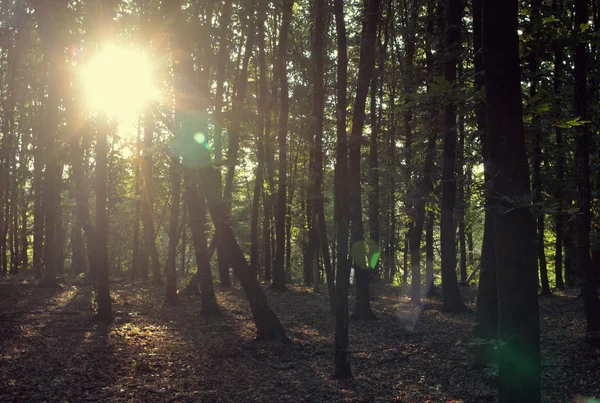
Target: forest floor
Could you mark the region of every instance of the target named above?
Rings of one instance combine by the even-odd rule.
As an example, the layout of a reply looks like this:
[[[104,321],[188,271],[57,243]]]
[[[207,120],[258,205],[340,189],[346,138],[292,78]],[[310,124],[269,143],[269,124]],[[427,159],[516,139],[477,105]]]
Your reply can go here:
[[[221,319],[200,317],[199,297],[182,297],[176,305],[163,305],[163,289],[117,282],[111,283],[116,321],[109,327],[93,320],[93,294],[90,285],[66,285],[58,292],[44,291],[27,282],[4,280],[0,282],[0,402],[51,402],[112,401],[167,402],[389,402],[496,402],[495,368],[475,369],[472,363],[475,288],[463,288],[463,295],[472,312],[461,314],[442,312],[439,298],[427,299],[422,309],[412,308],[402,288],[386,286],[374,289],[373,309],[380,320],[369,322],[352,322],[350,328],[351,363],[354,377],[346,381],[332,380],[334,320],[329,313],[326,291],[316,294],[306,287],[291,286],[288,292],[266,291],[273,308],[285,327],[292,344],[254,342],[255,330],[245,298],[240,289],[217,293],[224,315]],[[585,322],[582,301],[574,291],[541,298],[543,377],[543,401],[548,402],[573,402],[577,396],[600,396],[600,349],[584,341]]]

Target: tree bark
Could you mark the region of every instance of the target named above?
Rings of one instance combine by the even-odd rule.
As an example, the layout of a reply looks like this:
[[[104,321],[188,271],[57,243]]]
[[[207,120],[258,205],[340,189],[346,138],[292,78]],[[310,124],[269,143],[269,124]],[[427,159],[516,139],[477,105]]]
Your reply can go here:
[[[577,206],[579,214],[576,215],[576,229],[577,265],[582,275],[582,287],[588,333],[595,333],[600,331],[600,304],[597,291],[595,274],[591,264],[589,235],[591,217],[590,212],[591,196],[589,172],[589,153],[590,133],[587,125],[577,126],[577,134],[575,138],[575,159],[577,182]],[[575,0],[575,29],[579,42],[576,47],[575,62],[575,115],[583,121],[588,120],[587,89],[587,45],[580,36],[581,25],[588,23],[589,17],[588,8],[589,4],[588,0]]]
[[[289,112],[289,99],[286,64],[287,60],[289,29],[292,17],[292,9],[295,0],[283,0],[283,9],[282,22],[279,33],[279,40],[276,72],[280,89],[279,121],[278,134],[279,156],[279,170],[277,202],[275,226],[276,232],[276,250],[275,263],[273,267],[273,281],[270,288],[280,290],[286,290],[285,267],[285,217],[287,210],[286,204],[287,194],[287,136]]]
[[[179,218],[179,212],[181,189],[180,164],[179,156],[175,155],[170,157],[171,202],[171,206],[169,226],[169,237],[168,252],[165,267],[166,282],[165,299],[168,303],[177,299],[177,290],[176,267],[177,249],[179,233],[179,228],[178,224]]]
[[[349,341],[348,332],[349,325],[348,302],[348,297],[351,263],[348,258],[349,250],[348,240],[349,234],[350,213],[346,199],[351,186],[348,182],[348,146],[346,129],[348,72],[347,37],[343,4],[343,0],[334,0],[334,10],[337,38],[337,76],[336,93],[337,97],[336,114],[336,129],[337,133],[336,156],[334,179],[334,205],[336,226],[337,250],[335,328],[335,354],[334,377],[342,379],[352,376],[351,367],[348,352]]]
[[[535,233],[534,219],[528,204],[522,205],[517,198],[530,194],[529,172],[525,144],[522,115],[518,29],[518,2],[514,0],[500,2],[489,0],[483,0],[483,41],[485,73],[487,117],[486,136],[489,152],[490,176],[493,180],[492,189],[495,208],[495,249],[497,269],[499,337],[504,344],[498,353],[499,381],[498,402],[540,402],[540,339],[539,310],[537,292]]]
[[[158,285],[162,284],[160,265],[155,237],[154,189],[153,166],[152,150],[154,133],[154,124],[148,110],[144,120],[143,154],[142,157],[142,170],[144,181],[142,204],[142,212],[144,243],[150,255],[152,274],[152,285]]]
[[[443,310],[448,311],[462,311],[466,309],[461,297],[456,274],[456,247],[454,217],[456,198],[456,157],[457,137],[456,124],[457,106],[453,101],[444,106],[444,141],[442,179],[442,201],[440,226],[441,238],[441,264],[443,299]],[[449,85],[455,85],[457,76],[457,54],[459,50],[461,24],[463,7],[460,0],[446,0],[446,33],[445,44],[446,52],[450,52],[450,56],[446,57],[444,64],[444,76]]]
[[[375,53],[376,37],[379,14],[380,0],[368,0],[364,12],[364,22],[361,37],[359,68],[356,95],[353,114],[349,148],[349,168],[350,190],[349,199],[351,218],[351,240],[353,245],[364,239],[364,231],[362,219],[361,184],[361,173],[360,169],[361,159],[361,148],[365,118],[366,99],[375,64]],[[358,320],[371,320],[376,318],[370,308],[370,279],[371,273],[370,269],[360,267],[355,261],[354,268],[357,294],[355,311],[351,318]]]

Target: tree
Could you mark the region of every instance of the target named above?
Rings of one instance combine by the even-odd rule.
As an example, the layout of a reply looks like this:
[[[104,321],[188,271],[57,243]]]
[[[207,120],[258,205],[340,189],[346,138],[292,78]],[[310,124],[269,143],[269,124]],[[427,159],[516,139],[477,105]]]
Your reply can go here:
[[[519,52],[517,29],[518,1],[497,2],[490,0],[483,0],[483,49],[485,73],[487,120],[486,135],[489,153],[490,175],[493,179],[492,196],[496,209],[495,249],[497,269],[499,338],[502,342],[498,365],[499,369],[499,402],[537,402],[541,401],[540,384],[540,372],[539,311],[537,295],[537,276],[534,220],[529,205],[522,198],[530,193],[529,172],[525,147],[521,99]]]
[[[444,137],[442,183],[442,202],[440,227],[441,233],[442,271],[443,308],[448,311],[462,311],[466,309],[461,297],[456,274],[456,245],[455,236],[454,213],[456,198],[456,177],[455,179],[457,138],[456,124],[457,106],[453,100],[445,104],[444,111]],[[460,45],[460,34],[463,8],[461,0],[447,0],[446,5],[446,34],[445,47],[450,56],[445,58],[444,67],[444,76],[450,85],[455,85],[457,74],[457,56]]]
[[[350,233],[349,223],[350,219],[350,211],[345,200],[350,189],[348,177],[348,146],[346,130],[347,103],[346,92],[348,81],[348,70],[347,39],[343,0],[334,0],[334,10],[337,38],[337,78],[336,93],[338,98],[336,106],[336,124],[337,138],[336,153],[334,194],[337,250],[336,291],[335,322],[335,365],[334,374],[336,378],[347,378],[352,375],[348,352],[349,339],[348,334],[349,323],[348,304],[348,294],[351,264],[348,258],[349,252],[348,240]]]
[[[276,236],[276,254],[273,269],[273,281],[271,287],[274,289],[285,290],[285,261],[284,257],[285,253],[285,218],[287,210],[286,204],[287,196],[287,136],[289,112],[289,100],[286,64],[287,60],[289,27],[292,19],[292,11],[294,0],[283,0],[283,10],[282,21],[279,33],[279,40],[276,72],[280,90],[279,121],[278,134],[279,156],[279,171],[276,216],[275,224]]]
[[[364,12],[364,23],[361,35],[359,68],[355,101],[353,113],[348,156],[349,162],[349,177],[350,193],[349,198],[351,218],[351,241],[353,246],[364,239],[364,231],[362,219],[361,184],[361,174],[360,170],[361,160],[361,148],[365,118],[366,99],[375,64],[375,53],[377,28],[379,17],[380,0],[368,0]],[[355,279],[357,290],[357,299],[355,311],[352,315],[353,319],[364,320],[376,319],[370,307],[370,279],[371,273],[368,268],[360,267],[360,262],[354,262]]]
[[[582,274],[583,284],[582,288],[586,313],[587,332],[592,333],[600,331],[600,303],[598,299],[598,294],[596,280],[596,275],[591,263],[589,234],[590,230],[590,203],[591,197],[589,169],[589,152],[590,134],[587,125],[579,125],[575,139],[575,161],[577,181],[577,207],[580,213],[576,216],[577,258],[577,265]],[[581,38],[582,27],[589,22],[588,0],[575,0],[575,35],[580,39],[576,47],[575,62],[575,94],[574,103],[576,116],[585,121],[588,117],[587,92],[587,70],[586,66],[587,52],[587,45]]]

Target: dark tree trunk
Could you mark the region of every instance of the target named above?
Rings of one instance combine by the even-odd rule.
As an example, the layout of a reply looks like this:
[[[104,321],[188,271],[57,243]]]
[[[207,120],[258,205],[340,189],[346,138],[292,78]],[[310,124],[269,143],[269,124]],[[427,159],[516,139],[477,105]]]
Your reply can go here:
[[[327,12],[325,0],[317,0],[313,10],[315,23],[314,36],[312,43],[312,57],[314,61],[313,88],[313,133],[314,139],[313,158],[312,210],[313,216],[313,241],[321,241],[314,249],[313,254],[318,257],[318,251],[320,246],[324,262],[331,312],[335,314],[335,294],[333,274],[329,252],[325,219],[322,189],[323,171],[323,133],[325,98],[324,65],[324,43],[323,39],[325,35]],[[318,280],[318,265],[314,274],[316,280]],[[315,280],[315,285],[320,282]]]
[[[107,140],[109,127],[105,124],[101,124],[97,132],[96,155],[96,209],[95,242],[87,247],[95,249],[94,255],[95,263],[94,278],[96,282],[97,292],[98,313],[97,316],[100,321],[107,323],[112,323],[112,305],[109,290],[108,251],[108,225],[107,202],[107,177],[108,173],[107,164]],[[106,119],[105,115],[99,119]]]
[[[84,249],[81,226],[77,217],[76,216],[76,211],[73,211],[73,215],[71,231],[71,247],[72,251],[71,266],[71,271],[72,275],[77,276],[84,271],[85,263]]]
[[[529,206],[515,206],[514,197],[531,193],[522,117],[518,31],[518,2],[514,0],[500,2],[489,0],[483,0],[483,41],[485,73],[487,117],[486,138],[489,153],[490,177],[494,178],[491,195],[495,209],[495,249],[497,268],[499,338],[505,343],[498,353],[499,381],[499,403],[540,402],[540,339],[539,310],[537,294],[535,232],[534,220]]]
[[[435,215],[433,211],[429,211],[428,214],[426,226],[426,293],[426,297],[432,297],[435,291],[434,278],[434,238],[433,236]]]
[[[480,266],[480,270],[476,312],[475,337],[484,340],[492,340],[498,338],[498,314],[497,281],[495,247],[495,220],[496,214],[492,209],[493,201],[490,193],[485,193],[485,205],[484,230]],[[482,10],[483,0],[473,0],[472,4],[474,27],[474,76],[475,90],[480,91],[485,84],[482,42]],[[489,152],[486,137],[486,110],[484,102],[480,101],[476,104],[475,111],[477,127],[481,134],[484,171],[484,179],[487,184],[491,180],[490,171]],[[487,358],[482,354],[477,360],[477,365],[484,366],[487,362]]]
[[[150,255],[152,271],[152,285],[158,285],[162,284],[160,264],[158,256],[158,252],[155,239],[154,204],[154,187],[152,150],[154,133],[154,124],[149,112],[146,112],[144,123],[143,154],[142,159],[142,170],[144,181],[142,204],[142,212],[144,240],[145,247]]]
[[[411,271],[412,275],[410,296],[413,304],[419,305],[421,302],[421,243],[423,228],[425,220],[425,208],[430,194],[433,190],[433,181],[431,176],[434,166],[434,161],[438,131],[438,127],[435,123],[437,120],[437,104],[431,105],[431,122],[429,128],[425,160],[423,168],[423,175],[418,187],[418,197],[414,211],[414,227],[409,232],[410,236],[411,262]],[[433,4],[429,1],[428,14],[428,33],[433,36],[434,30],[435,13],[433,9]],[[426,56],[427,67],[429,74],[433,76],[434,69],[433,64],[433,56],[428,42]],[[431,278],[427,278],[427,288],[433,281],[433,272],[430,272]],[[417,16],[413,14],[413,19],[416,20]],[[412,11],[416,14],[417,10]]]
[[[134,215],[132,263],[131,272],[131,278],[134,282],[141,273],[141,266],[142,264],[141,259],[140,230],[140,224],[141,204],[142,206],[140,191],[140,166],[141,144],[141,119],[138,119],[138,128],[136,140],[136,151],[135,149],[136,156],[134,164],[134,198],[135,210]]]
[[[43,158],[45,154],[43,144],[40,138],[37,138],[34,154],[33,192],[33,248],[32,252],[33,256],[33,270],[36,275],[41,272],[42,266],[42,259],[44,236],[44,219],[42,203],[43,187],[43,170],[44,162]]]
[[[351,244],[364,240],[364,231],[362,219],[361,184],[361,146],[363,138],[363,131],[365,120],[365,114],[366,100],[375,64],[375,53],[376,37],[379,14],[380,0],[368,0],[365,9],[363,31],[361,35],[360,57],[356,96],[352,120],[352,128],[350,136],[349,153],[349,165],[350,193],[348,199],[350,205],[351,219]],[[371,272],[369,268],[361,267],[355,262],[354,266],[356,288],[357,292],[356,305],[352,318],[359,320],[371,320],[375,318],[370,306],[370,280]]]
[[[268,93],[267,84],[267,72],[265,50],[265,31],[264,27],[266,15],[266,3],[260,3],[257,16],[257,34],[259,54],[258,112],[258,120],[256,141],[257,143],[257,155],[258,161],[256,170],[254,191],[252,204],[251,219],[251,253],[250,266],[253,273],[258,277],[259,269],[259,250],[258,227],[260,197],[263,192],[265,164],[265,153],[264,149],[265,141],[265,120],[267,116]],[[263,209],[266,207],[263,202]]]
[[[459,258],[460,280],[460,285],[466,285],[467,277],[467,263],[466,240],[465,218],[466,214],[466,206],[465,183],[466,179],[465,170],[465,136],[464,113],[462,110],[459,114],[459,131],[458,154],[457,160],[458,164],[457,168],[458,174],[458,199],[457,203],[458,227]],[[462,76],[462,66],[459,67],[459,75]]]
[[[185,198],[185,202],[187,206],[197,266],[198,273],[196,286],[200,287],[202,310],[202,314],[206,316],[220,316],[221,314],[216,299],[207,250],[206,227],[206,213],[204,200],[198,190],[198,186],[197,173],[192,169],[184,167]]]
[[[215,117],[216,123],[214,133],[214,143],[215,161],[219,164],[222,160],[223,147],[222,142],[222,129],[225,125],[223,113],[223,105],[224,85],[227,75],[227,63],[229,59],[228,46],[229,45],[228,36],[230,29],[232,2],[227,0],[223,5],[223,9],[221,14],[219,40],[218,67],[216,73]],[[231,286],[231,282],[229,274],[229,265],[227,261],[227,251],[219,247],[217,255],[220,283],[220,288],[227,288]],[[217,191],[222,195],[222,180],[221,180]]]
[[[205,113],[200,105],[192,109],[187,101],[194,90],[202,93],[203,88],[193,88],[194,67],[189,43],[184,31],[180,26],[176,25],[174,29],[178,48],[177,53],[178,58],[175,71],[175,148],[182,158],[184,182],[184,198],[187,209],[197,265],[197,272],[184,292],[189,293],[195,293],[200,286],[202,309],[202,314],[206,316],[217,316],[221,314],[216,300],[208,256],[206,234],[206,211],[203,192],[199,190],[200,183],[205,182],[198,179],[200,169],[204,172],[210,161],[210,155],[205,143],[196,141],[195,136],[198,127],[205,123],[200,120]],[[216,179],[211,178],[212,189],[219,189],[220,177],[217,171]]]
[[[260,286],[259,282],[251,271],[248,263],[236,240],[232,230],[226,222],[226,217],[223,202],[219,196],[212,192],[204,192],[207,199],[207,204],[216,229],[219,234],[218,239],[222,241],[229,252],[230,262],[236,276],[239,280],[250,305],[254,321],[257,327],[257,339],[267,341],[278,341],[289,342],[284,329],[274,312],[270,309],[265,295]],[[203,184],[208,190],[214,188],[219,177],[217,169],[206,168]]]
[[[577,260],[577,266],[582,275],[582,285],[584,304],[586,312],[587,332],[592,333],[600,331],[600,306],[596,284],[596,277],[591,263],[590,250],[590,240],[589,236],[591,216],[590,212],[591,196],[589,170],[589,154],[590,134],[587,125],[577,126],[577,134],[575,140],[575,155],[577,183],[577,204],[578,212],[576,216]],[[587,44],[580,38],[576,48],[575,61],[575,115],[583,121],[589,120],[587,100]],[[589,17],[588,9],[589,5],[589,0],[575,0],[575,30],[578,36],[582,25],[588,23]]]
[[[555,192],[555,198],[558,205],[558,210],[555,217],[556,238],[555,247],[555,278],[556,288],[561,289],[565,287],[562,274],[563,264],[563,258],[564,210],[564,189],[565,185],[564,180],[565,162],[563,137],[561,128],[555,127],[556,154],[555,175],[557,184]],[[559,96],[561,93],[561,83],[563,79],[562,68],[564,57],[561,41],[557,39],[552,43],[554,54],[554,75],[553,79],[554,85],[554,91],[556,98],[554,109],[556,118],[560,117],[560,113],[562,106],[559,100]],[[556,18],[561,18],[563,12],[558,7],[558,0],[553,0],[553,11]]]
[[[286,290],[285,267],[285,218],[287,210],[286,202],[287,198],[287,136],[289,112],[289,98],[286,65],[287,61],[289,29],[292,17],[292,11],[294,0],[283,0],[283,9],[282,22],[279,33],[279,40],[276,72],[280,89],[279,121],[278,134],[279,156],[279,170],[277,202],[275,226],[276,234],[276,250],[275,263],[273,269],[273,282],[271,286],[273,289]]]
[[[171,206],[169,226],[169,237],[168,252],[165,267],[166,283],[165,300],[169,302],[176,300],[177,296],[176,262],[179,231],[178,223],[179,219],[179,213],[181,189],[180,161],[178,156],[172,156],[170,159],[171,198]]]
[[[534,112],[533,121],[534,138],[533,151],[533,174],[532,178],[533,196],[533,203],[539,205],[543,204],[542,181],[541,167],[542,157],[542,149],[541,144],[542,136],[539,118]],[[542,210],[536,217],[536,244],[539,272],[541,279],[542,290],[541,295],[546,296],[552,295],[549,284],[545,251],[545,218]],[[529,66],[531,78],[530,87],[530,96],[533,100],[537,96],[538,76],[538,72],[539,68],[538,63],[539,54],[537,45],[533,43],[531,52],[529,56]],[[540,12],[541,0],[533,0],[531,4],[531,19],[532,31],[535,36],[535,30],[542,25]]]
[[[441,238],[441,253],[442,257],[441,264],[443,299],[443,309],[447,311],[462,311],[466,309],[461,297],[456,274],[456,249],[454,215],[456,199],[456,179],[455,175],[457,138],[456,124],[457,106],[453,101],[444,106],[444,142],[442,180],[442,201],[440,226]],[[457,55],[460,44],[460,34],[463,8],[461,0],[446,0],[446,33],[445,44],[446,52],[450,52],[450,56],[444,60],[444,77],[451,85],[455,84],[457,76]]]
[[[347,102],[347,66],[348,62],[347,47],[347,38],[344,12],[343,7],[343,0],[334,0],[334,10],[337,38],[337,76],[336,93],[337,97],[336,114],[336,126],[337,136],[334,184],[334,204],[336,225],[337,251],[335,326],[335,356],[334,377],[343,379],[352,376],[350,362],[348,354],[349,341],[348,334],[349,323],[348,306],[348,294],[350,274],[349,247],[348,243],[350,214],[346,198],[350,187],[348,181],[348,146],[346,130]]]
[[[56,275],[58,260],[58,241],[57,220],[60,213],[60,188],[62,165],[59,158],[58,127],[58,109],[60,105],[60,72],[58,63],[53,62],[60,56],[61,48],[58,35],[60,27],[53,16],[56,12],[61,12],[66,3],[47,4],[35,3],[36,8],[42,47],[45,62],[48,68],[47,93],[46,97],[47,107],[45,130],[46,139],[44,152],[46,159],[46,166],[44,176],[44,186],[42,200],[45,229],[43,251],[43,262],[44,270],[41,285],[52,288],[57,286]],[[5,220],[7,225],[9,220]],[[7,230],[6,224],[4,230]]]

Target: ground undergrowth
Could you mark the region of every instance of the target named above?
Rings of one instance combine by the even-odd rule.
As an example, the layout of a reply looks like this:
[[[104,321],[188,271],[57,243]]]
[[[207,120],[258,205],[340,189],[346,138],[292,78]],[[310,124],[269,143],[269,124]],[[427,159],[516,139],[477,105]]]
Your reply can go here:
[[[292,344],[254,342],[255,330],[247,303],[241,290],[219,291],[217,297],[224,315],[218,318],[201,317],[199,297],[182,297],[173,305],[163,305],[163,290],[145,284],[111,283],[115,323],[109,326],[94,321],[92,287],[85,284],[66,284],[56,292],[44,291],[25,281],[5,280],[0,283],[0,401],[49,402],[112,401],[175,402],[390,402],[496,402],[496,374],[495,367],[475,368],[472,364],[475,288],[462,288],[463,295],[472,312],[459,314],[442,312],[439,296],[425,300],[422,309],[411,306],[402,287],[374,287],[373,309],[379,320],[370,322],[351,322],[350,343],[353,379],[342,381],[332,379],[334,320],[330,314],[326,292],[316,294],[306,287],[290,286],[288,292],[266,291],[269,300],[287,331]],[[543,401],[548,402],[572,402],[579,396],[600,396],[600,348],[584,340],[585,321],[582,301],[575,290],[540,299],[541,309],[543,373]]]

